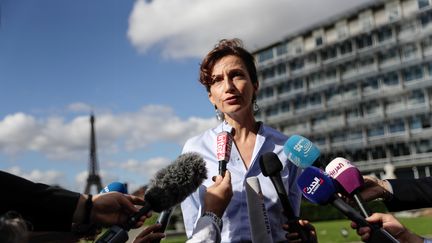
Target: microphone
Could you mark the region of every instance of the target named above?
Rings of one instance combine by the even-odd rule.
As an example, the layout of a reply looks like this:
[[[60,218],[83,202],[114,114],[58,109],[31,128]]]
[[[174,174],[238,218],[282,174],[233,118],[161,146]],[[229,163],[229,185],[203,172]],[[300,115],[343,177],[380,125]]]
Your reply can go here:
[[[174,206],[170,208],[165,210],[161,212],[156,222],[157,224],[161,224],[161,228],[158,229],[154,231],[154,233],[158,232],[162,233],[165,231],[168,224],[170,220],[172,214],[174,210]],[[155,239],[157,240],[152,240],[151,243],[158,243],[162,240],[160,239]]]
[[[358,212],[336,195],[336,189],[332,179],[327,173],[320,169],[315,167],[307,167],[298,178],[297,183],[298,186],[302,192],[304,197],[313,203],[324,205],[330,203],[351,220],[361,227],[367,226],[371,228],[371,240],[368,242],[393,242],[391,243],[399,242],[385,230],[375,225],[371,224]]]
[[[249,220],[251,231],[252,242],[273,242],[267,211],[264,204],[263,196],[258,178],[256,177],[247,177],[246,180],[246,192]]]
[[[298,167],[305,168],[312,165],[316,161],[320,154],[319,150],[311,141],[306,138],[299,135],[291,135],[284,145],[284,152],[289,160]]]
[[[195,191],[207,176],[207,171],[204,159],[197,153],[190,152],[181,155],[171,164],[157,172],[147,188],[144,197],[145,201],[144,204],[140,210],[131,216],[126,224],[123,228],[123,231],[127,231],[131,229],[142,216],[147,214],[151,210],[158,212],[168,209],[181,202],[188,196]],[[115,236],[109,229],[108,231],[97,240],[97,243],[112,242],[125,242],[123,241],[114,241]]]
[[[301,226],[298,221],[299,218],[295,215],[288,198],[288,196],[285,190],[280,173],[283,167],[281,162],[276,154],[272,152],[267,152],[260,157],[259,160],[260,167],[263,175],[270,178],[275,188],[284,210],[284,214],[287,216],[289,228],[294,232],[298,233],[303,242],[308,242],[307,240],[308,238],[305,232],[303,231]]]
[[[100,194],[110,192],[119,192],[124,194],[128,194],[128,192],[127,187],[125,183],[117,182],[112,182],[106,186],[99,192]]]
[[[217,136],[217,148],[216,152],[217,158],[219,162],[219,175],[224,176],[226,169],[227,164],[230,158],[231,149],[232,145],[233,139],[230,133],[225,131],[221,131]]]
[[[354,200],[359,208],[364,217],[369,217],[371,213],[371,210],[365,206],[364,200],[362,198],[359,193],[359,189],[363,186],[364,182],[363,178],[360,172],[349,160],[339,157],[334,159],[326,166],[325,171],[334,179],[338,182],[338,183],[348,195],[351,195]]]

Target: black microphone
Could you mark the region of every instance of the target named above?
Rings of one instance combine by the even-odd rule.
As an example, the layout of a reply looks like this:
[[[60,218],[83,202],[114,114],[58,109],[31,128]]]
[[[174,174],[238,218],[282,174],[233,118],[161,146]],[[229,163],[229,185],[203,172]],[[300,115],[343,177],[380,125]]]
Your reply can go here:
[[[219,162],[219,175],[224,176],[226,170],[227,164],[230,158],[231,149],[232,145],[233,139],[230,133],[225,131],[221,131],[217,136],[217,148],[216,152],[217,158]]]
[[[314,203],[324,205],[330,203],[351,220],[361,227],[367,226],[371,228],[371,239],[367,242],[386,243],[396,243],[400,242],[397,240],[385,230],[375,225],[371,224],[357,211],[337,196],[335,186],[332,178],[329,176],[321,169],[312,166],[306,168],[298,178],[297,183],[305,198]]]
[[[207,178],[207,171],[204,159],[197,153],[186,153],[181,155],[171,164],[157,172],[146,190],[144,195],[145,203],[141,209],[130,217],[125,226],[122,227],[123,231],[128,231],[135,225],[142,216],[147,214],[151,210],[158,212],[168,209],[180,203],[188,196],[195,191],[202,184],[203,180]],[[114,243],[126,241],[117,241],[115,235],[110,229],[95,242],[100,243],[109,242]],[[118,226],[113,226],[112,229],[116,228],[118,229]]]
[[[272,152],[268,152],[259,157],[259,162],[261,169],[263,175],[270,178],[275,188],[284,210],[284,214],[287,215],[290,232],[297,232],[302,240],[302,242],[308,242],[308,235],[301,226],[298,221],[299,217],[296,216],[289,201],[288,196],[285,190],[280,173],[283,167],[281,162],[276,154]]]
[[[171,207],[171,208],[164,210],[161,212],[156,222],[157,224],[161,224],[161,227],[153,232],[154,233],[161,233],[165,232],[167,226],[169,222],[171,217],[174,210],[174,207]],[[154,239],[156,240],[152,240],[151,243],[158,243],[162,240],[160,239]]]

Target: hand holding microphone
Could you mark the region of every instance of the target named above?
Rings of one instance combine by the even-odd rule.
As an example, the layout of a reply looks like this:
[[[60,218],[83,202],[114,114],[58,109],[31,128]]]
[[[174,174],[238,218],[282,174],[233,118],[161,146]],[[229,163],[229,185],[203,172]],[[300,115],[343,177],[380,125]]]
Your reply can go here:
[[[322,205],[330,203],[341,212],[360,227],[367,227],[371,228],[371,242],[394,243],[398,242],[396,239],[383,229],[369,223],[363,216],[337,196],[335,187],[333,183],[333,179],[320,169],[315,167],[307,167],[299,177],[297,183],[305,198],[313,203]]]
[[[116,238],[116,236],[113,232],[125,232],[132,228],[143,216],[148,214],[152,210],[158,212],[168,209],[181,202],[189,195],[194,192],[207,176],[207,172],[204,159],[198,153],[186,153],[181,155],[171,164],[156,173],[155,177],[151,180],[143,198],[145,199],[143,207],[138,210],[136,209],[132,215],[122,227],[116,226],[112,227],[117,229],[109,230],[95,242],[99,243],[111,242],[109,243],[125,242],[125,238]],[[109,195],[107,194],[99,194],[102,195]],[[128,239],[126,233],[126,240]],[[122,229],[119,231],[118,228]]]
[[[260,157],[259,161],[261,169],[263,175],[270,178],[275,188],[284,210],[284,214],[287,216],[289,228],[291,233],[297,233],[302,242],[313,242],[310,236],[310,232],[305,230],[299,223],[299,218],[295,214],[290,203],[281,178],[280,172],[283,166],[281,162],[276,154],[272,152],[267,152]]]

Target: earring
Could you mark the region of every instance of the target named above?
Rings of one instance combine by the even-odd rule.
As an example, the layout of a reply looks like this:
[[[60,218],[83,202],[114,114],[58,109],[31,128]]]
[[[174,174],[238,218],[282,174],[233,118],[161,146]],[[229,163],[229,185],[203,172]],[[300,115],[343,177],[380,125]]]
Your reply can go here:
[[[257,99],[254,99],[253,104],[253,109],[254,113],[257,113],[260,109],[260,108],[257,103],[256,100]]]
[[[219,110],[218,110],[216,106],[213,107],[215,107],[215,111],[217,120],[221,122],[224,121],[224,113]]]

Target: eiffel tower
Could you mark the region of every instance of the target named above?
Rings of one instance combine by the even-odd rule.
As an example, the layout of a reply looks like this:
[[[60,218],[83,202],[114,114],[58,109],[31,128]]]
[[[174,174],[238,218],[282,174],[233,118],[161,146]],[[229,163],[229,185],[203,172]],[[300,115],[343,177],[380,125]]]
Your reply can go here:
[[[89,173],[88,175],[87,182],[84,193],[89,195],[92,184],[93,185],[95,185],[98,193],[102,190],[102,186],[101,179],[98,173],[98,163],[96,153],[96,142],[94,125],[95,119],[93,113],[92,113],[90,117],[91,128],[90,147],[89,169]]]

